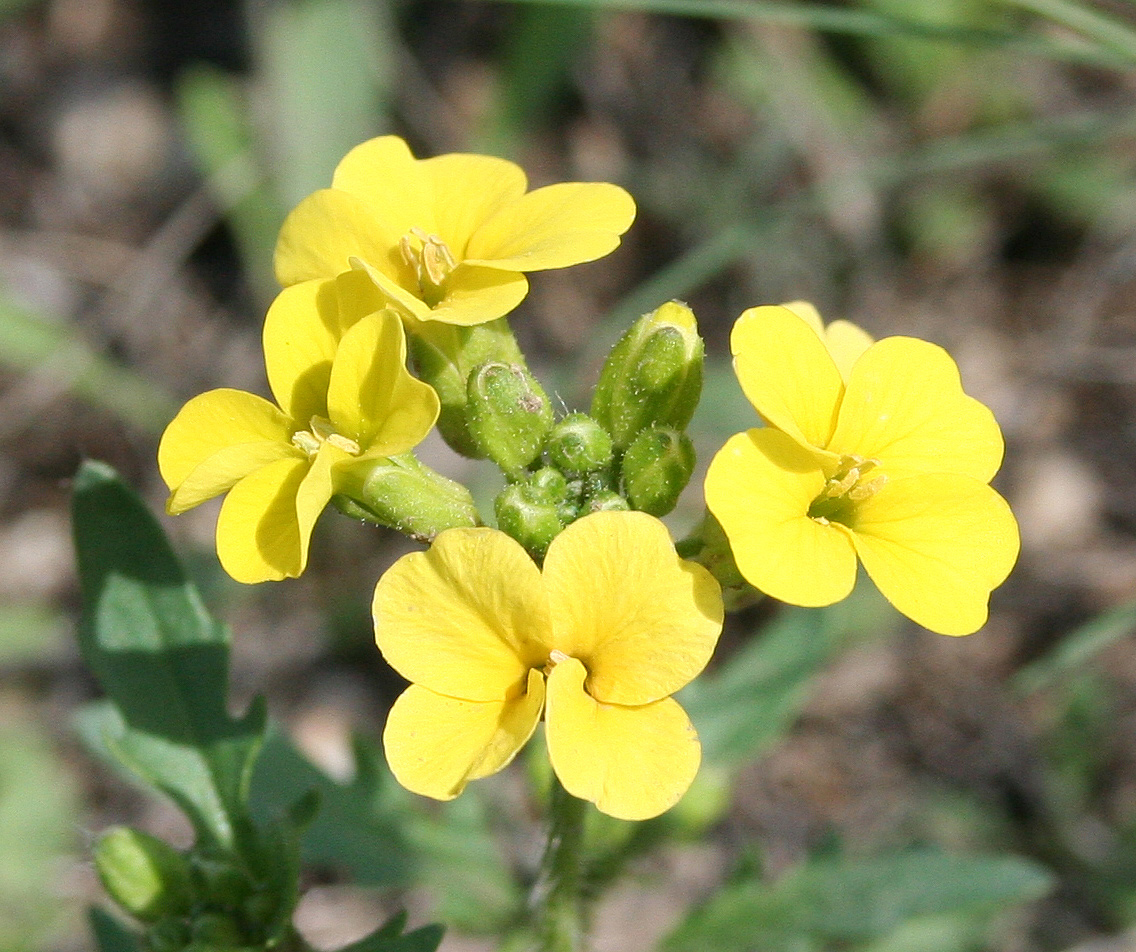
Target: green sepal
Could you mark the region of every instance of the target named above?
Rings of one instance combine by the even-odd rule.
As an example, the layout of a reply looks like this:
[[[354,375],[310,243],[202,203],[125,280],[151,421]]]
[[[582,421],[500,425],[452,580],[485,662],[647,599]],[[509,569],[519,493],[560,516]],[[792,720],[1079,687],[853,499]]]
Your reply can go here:
[[[703,374],[704,344],[698,333],[693,312],[683,303],[672,301],[643,316],[632,325],[611,351],[603,367],[593,395],[591,414],[611,435],[617,451],[625,449],[643,429],[654,425],[683,430],[692,418],[701,394]]]
[[[184,855],[160,839],[130,827],[115,827],[103,834],[96,843],[93,853],[95,868],[106,891],[120,907],[142,923],[153,923],[163,918],[188,914],[194,898],[189,863]]]
[[[447,444],[461,455],[476,459],[486,457],[469,428],[468,412],[468,381],[474,369],[489,362],[524,366],[524,360],[506,319],[500,319],[471,327],[462,327],[435,321],[405,321],[410,353],[418,376],[436,390],[441,404],[437,427]]]
[[[581,476],[602,470],[612,462],[613,446],[611,436],[594,418],[582,413],[571,413],[561,420],[549,431],[545,446],[545,451],[551,464],[567,475]]]
[[[506,475],[515,477],[534,461],[540,453],[553,419],[551,405],[545,391],[523,364],[492,361],[478,366],[469,376],[467,390],[467,420],[469,432],[481,453],[497,464]]]
[[[672,511],[693,473],[696,461],[695,452],[692,442],[684,433],[673,429],[658,427],[651,427],[640,432],[628,447],[622,459],[621,474],[626,495],[635,509],[660,517]]]
[[[422,463],[410,453],[395,457],[363,460],[343,468],[337,485],[341,492],[331,500],[345,514],[394,529],[420,541],[429,542],[440,532],[448,528],[476,526],[482,524],[472,497],[464,486],[442,476]]]

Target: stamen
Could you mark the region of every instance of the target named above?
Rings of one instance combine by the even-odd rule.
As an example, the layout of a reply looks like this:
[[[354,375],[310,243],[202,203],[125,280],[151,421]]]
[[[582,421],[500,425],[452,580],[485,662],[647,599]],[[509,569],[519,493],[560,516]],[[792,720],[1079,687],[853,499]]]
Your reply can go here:
[[[822,525],[828,525],[833,521],[845,523],[854,515],[854,504],[870,498],[887,483],[886,474],[878,474],[873,479],[864,481],[864,476],[880,465],[878,460],[848,454],[840,458],[835,472],[826,482],[821,491],[809,507],[808,515]]]
[[[457,261],[443,239],[436,235],[427,233],[416,225],[399,240],[399,249],[404,262],[414,271],[423,299],[430,303],[434,303],[441,298],[442,287],[449,276],[457,266]]]
[[[318,416],[313,416],[309,423],[309,430],[301,430],[293,433],[291,442],[310,457],[314,456],[325,441],[351,455],[356,456],[361,453],[361,448],[357,442],[337,432],[331,422],[325,418]]]

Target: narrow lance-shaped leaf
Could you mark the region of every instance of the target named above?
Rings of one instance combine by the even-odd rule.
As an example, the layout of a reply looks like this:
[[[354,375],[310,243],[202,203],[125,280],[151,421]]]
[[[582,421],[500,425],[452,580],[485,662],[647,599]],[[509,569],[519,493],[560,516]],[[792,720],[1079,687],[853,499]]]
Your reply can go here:
[[[123,764],[176,801],[189,816],[200,839],[227,847],[240,847],[248,828],[244,807],[252,765],[264,735],[264,707],[257,703],[243,718],[233,719],[226,709],[228,650],[228,631],[209,616],[193,586],[187,580],[162,531],[142,501],[104,464],[85,462],[76,477],[73,503],[74,529],[84,608],[79,637],[83,656],[121,717],[107,720],[106,746]]]

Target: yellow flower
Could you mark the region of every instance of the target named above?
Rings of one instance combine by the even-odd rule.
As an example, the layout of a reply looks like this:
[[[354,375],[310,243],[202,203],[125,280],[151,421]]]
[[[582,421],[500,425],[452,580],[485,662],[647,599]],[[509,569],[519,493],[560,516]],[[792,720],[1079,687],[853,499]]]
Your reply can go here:
[[[387,757],[397,780],[412,791],[441,800],[457,797],[468,781],[493,774],[508,764],[533,733],[543,710],[552,768],[571,795],[594,802],[601,811],[623,819],[648,819],[679,801],[697,772],[701,747],[685,713],[670,695],[693,679],[708,662],[721,628],[723,612],[718,585],[702,567],[678,558],[664,524],[641,512],[599,512],[574,522],[550,544],[542,572],[514,539],[492,528],[454,529],[441,533],[427,552],[404,556],[379,580],[373,603],[377,642],[388,662],[412,684],[393,706],[384,734]]]
[[[279,406],[251,393],[230,389],[214,390],[191,399],[166,429],[158,450],[159,469],[171,492],[166,509],[176,515],[227,491],[217,522],[217,550],[222,566],[236,580],[249,583],[299,576],[305,567],[310,536],[317,518],[352,468],[409,451],[427,435],[440,411],[437,396],[429,386],[411,376],[405,367],[406,341],[400,318],[392,309],[359,316],[372,306],[365,276],[348,274],[322,288],[282,294],[270,310],[263,335],[269,384]]]
[[[969,634],[985,624],[989,593],[1006,578],[1018,555],[1018,528],[1007,503],[987,484],[1002,462],[1002,435],[989,409],[963,392],[956,365],[946,352],[929,342],[903,337],[887,338],[864,348],[844,378],[826,344],[798,313],[783,306],[747,310],[736,323],[731,340],[739,383],[768,426],[732,436],[712,461],[705,481],[706,504],[725,530],[741,574],[755,587],[785,602],[809,606],[829,605],[848,595],[855,582],[857,557],[882,593],[903,613],[930,630],[946,634]]]
[[[331,278],[350,268],[363,268],[396,308],[409,317],[460,325],[475,325],[501,317],[516,307],[528,292],[524,272],[564,267],[601,258],[616,248],[635,215],[634,201],[623,189],[607,183],[561,183],[527,192],[527,179],[521,167],[502,159],[475,154],[449,154],[423,160],[415,159],[403,139],[389,135],[369,140],[350,151],[335,170],[332,186],[309,195],[287,217],[278,240],[275,262],[278,280],[285,286]]]

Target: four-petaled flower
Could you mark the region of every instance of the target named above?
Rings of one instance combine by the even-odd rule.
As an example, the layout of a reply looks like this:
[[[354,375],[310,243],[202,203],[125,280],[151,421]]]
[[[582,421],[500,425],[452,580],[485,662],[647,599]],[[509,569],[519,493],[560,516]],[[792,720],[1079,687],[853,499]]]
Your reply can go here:
[[[1003,444],[999,427],[987,407],[963,393],[956,364],[944,350],[928,342],[904,337],[886,338],[865,348],[844,375],[814,327],[788,307],[759,307],[744,312],[730,337],[737,376],[746,395],[768,426],[732,436],[712,461],[705,482],[706,505],[724,528],[741,574],[758,589],[788,603],[811,606],[828,605],[846,596],[855,584],[857,556],[879,589],[900,611],[928,629],[945,634],[969,634],[985,624],[989,593],[1007,577],[1020,549],[1016,522],[1006,503],[988,484],[1001,463]]]
[[[159,446],[159,469],[171,492],[166,509],[177,515],[227,490],[217,523],[217,552],[223,568],[236,580],[250,583],[298,576],[305,568],[311,532],[318,517],[351,469],[409,451],[425,437],[437,418],[440,403],[432,388],[410,375],[406,368],[406,340],[400,317],[391,309],[375,310],[375,293],[365,275],[349,272],[336,280],[279,297],[270,310],[263,334],[268,383],[280,407],[254,394],[232,389],[214,390],[191,399],[168,426]]]
[[[689,682],[708,662],[721,628],[723,612],[719,586],[703,567],[679,559],[663,523],[638,512],[599,512],[574,522],[552,542],[541,571],[515,540],[493,528],[453,529],[439,534],[429,551],[404,556],[379,580],[373,603],[377,642],[388,662],[412,683],[394,704],[383,736],[388,760],[397,779],[412,791],[442,800],[457,797],[468,781],[493,774],[507,765],[534,732],[543,710],[552,767],[568,792],[619,818],[642,819],[658,815],[679,800],[693,779],[700,761],[700,743],[684,711],[670,695]]]
[[[608,183],[559,183],[527,192],[527,179],[521,167],[500,158],[471,154],[449,154],[422,160],[415,159],[403,139],[386,135],[358,145],[337,166],[331,187],[309,195],[288,215],[278,238],[275,261],[278,280],[285,286],[332,278],[351,267],[365,270],[394,306],[407,317],[470,326],[499,318],[515,308],[527,294],[528,284],[523,272],[559,268],[600,258],[615,249],[635,214],[634,202],[622,188]]]

